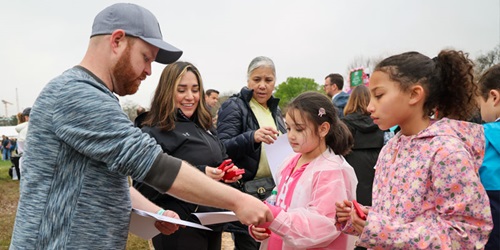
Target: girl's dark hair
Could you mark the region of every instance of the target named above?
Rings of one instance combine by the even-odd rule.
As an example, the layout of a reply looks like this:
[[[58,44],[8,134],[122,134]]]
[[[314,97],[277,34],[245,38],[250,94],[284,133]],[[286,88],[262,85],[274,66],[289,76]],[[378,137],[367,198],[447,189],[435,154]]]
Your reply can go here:
[[[141,125],[150,127],[157,126],[163,131],[172,131],[175,127],[175,122],[177,115],[177,109],[175,106],[175,98],[177,90],[177,87],[182,77],[187,71],[194,73],[198,80],[200,97],[198,105],[194,115],[196,115],[196,123],[206,130],[210,129],[212,125],[212,117],[206,107],[204,90],[201,76],[197,68],[189,62],[177,61],[165,67],[163,71],[151,103],[151,108]]]
[[[430,116],[434,114],[437,109],[438,118],[445,117],[462,120],[468,120],[476,113],[478,109],[475,98],[477,94],[477,86],[474,82],[473,75],[473,62],[468,58],[468,54],[461,51],[449,50],[442,50],[437,57],[432,59],[417,52],[408,52],[386,58],[375,67],[374,71],[379,71],[387,73],[391,79],[399,83],[402,91],[406,91],[412,86],[419,83],[425,90],[424,114]]]
[[[478,84],[479,82],[479,89],[481,97],[485,100],[489,99],[488,98],[488,92],[493,89],[500,90],[500,64],[497,64],[488,69],[480,78]]]
[[[334,106],[330,99],[324,95],[317,92],[308,91],[301,94],[290,102],[287,107],[287,113],[294,121],[295,119],[293,110],[297,110],[304,119],[315,125],[314,133],[317,134],[319,126],[325,122],[330,123],[330,129],[325,138],[326,143],[336,155],[345,155],[350,152],[354,142],[351,132],[345,124],[341,122]],[[323,115],[319,115],[319,111],[322,107],[325,111]]]

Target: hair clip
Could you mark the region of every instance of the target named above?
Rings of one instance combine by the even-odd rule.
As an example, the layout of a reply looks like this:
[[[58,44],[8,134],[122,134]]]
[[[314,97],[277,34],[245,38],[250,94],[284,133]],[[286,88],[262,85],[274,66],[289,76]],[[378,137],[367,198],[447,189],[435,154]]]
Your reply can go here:
[[[322,108],[319,108],[318,116],[321,117],[324,115],[326,115],[325,109],[321,107]]]

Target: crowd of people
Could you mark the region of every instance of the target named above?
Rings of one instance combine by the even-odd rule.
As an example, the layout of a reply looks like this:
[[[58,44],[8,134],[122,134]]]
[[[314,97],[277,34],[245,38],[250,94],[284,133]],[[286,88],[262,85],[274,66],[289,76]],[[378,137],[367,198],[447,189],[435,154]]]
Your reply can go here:
[[[26,125],[20,125],[18,149],[23,151],[19,202],[10,249],[38,248],[45,249],[74,248],[125,249],[132,207],[197,223],[194,212],[233,211],[239,220],[235,222],[213,225],[209,231],[158,221],[155,225],[161,233],[152,239],[155,249],[221,249],[222,231],[231,232],[236,249],[500,249],[500,141],[497,135],[500,130],[500,65],[493,66],[476,82],[471,61],[462,51],[443,50],[434,59],[414,51],[386,57],[373,70],[368,86],[360,85],[345,93],[342,74],[334,73],[325,76],[324,93],[309,91],[300,94],[287,104],[284,114],[278,105],[280,100],[273,96],[276,82],[276,66],[270,57],[257,56],[248,64],[246,86],[219,105],[219,91],[204,88],[201,71],[190,62],[178,61],[183,51],[164,41],[157,21],[150,11],[138,5],[118,3],[107,7],[95,17],[88,49],[81,63],[50,81],[27,113]],[[121,109],[115,94],[122,96],[134,94],[143,80],[150,75],[152,61],[166,64],[148,110],[140,110],[132,123]],[[280,136],[286,136],[294,152],[283,160],[276,172],[271,170],[264,145],[274,143]],[[485,124],[469,122],[479,111]],[[2,149],[13,147],[10,140],[3,138]],[[265,200],[275,190],[277,200],[272,203]],[[388,140],[387,135],[395,126],[398,132]]]

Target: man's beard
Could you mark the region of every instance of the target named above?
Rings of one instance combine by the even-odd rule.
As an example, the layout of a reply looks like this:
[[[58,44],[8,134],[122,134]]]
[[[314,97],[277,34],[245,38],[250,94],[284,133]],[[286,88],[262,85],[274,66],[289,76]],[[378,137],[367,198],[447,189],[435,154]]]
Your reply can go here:
[[[134,75],[134,71],[131,65],[130,54],[131,49],[129,45],[127,47],[122,55],[119,59],[113,70],[114,84],[115,85],[114,92],[121,96],[129,95],[133,94],[137,92],[139,87],[136,83],[138,77]],[[117,85],[120,88],[116,88]]]

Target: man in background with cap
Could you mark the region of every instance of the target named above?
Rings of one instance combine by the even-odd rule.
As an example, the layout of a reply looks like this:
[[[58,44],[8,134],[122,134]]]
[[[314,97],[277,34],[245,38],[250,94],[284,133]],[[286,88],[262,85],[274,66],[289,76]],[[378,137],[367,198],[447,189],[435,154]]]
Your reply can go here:
[[[125,249],[131,209],[128,176],[148,184],[158,190],[195,203],[232,210],[243,223],[256,225],[272,220],[272,216],[266,205],[259,200],[221,183],[212,180],[187,163],[163,153],[161,147],[148,135],[135,128],[121,108],[115,94],[122,96],[136,93],[142,80],[151,75],[151,62],[170,63],[176,61],[183,52],[163,41],[158,22],[151,12],[135,4],[115,4],[103,10],[95,17],[88,49],[81,63],[49,82],[42,91],[33,106],[30,116],[30,126],[27,137],[28,147],[24,154],[24,167],[20,190],[20,197],[10,249],[89,249]]]

